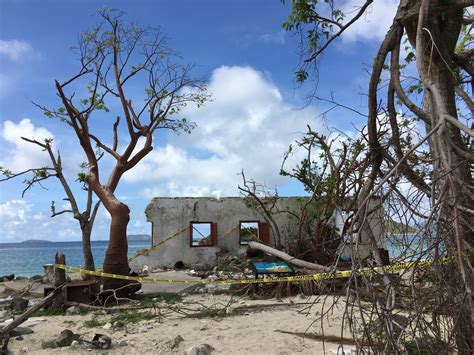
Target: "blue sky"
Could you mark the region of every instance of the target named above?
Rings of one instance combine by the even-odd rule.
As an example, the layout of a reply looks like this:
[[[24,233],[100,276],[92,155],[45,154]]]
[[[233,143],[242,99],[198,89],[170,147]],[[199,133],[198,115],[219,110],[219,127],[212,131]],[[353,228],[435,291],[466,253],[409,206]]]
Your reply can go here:
[[[293,74],[298,63],[297,38],[283,31],[281,25],[290,9],[279,1],[113,1],[1,0],[0,5],[0,164],[14,171],[46,165],[47,157],[40,150],[19,140],[21,135],[38,139],[52,137],[65,162],[66,173],[72,182],[83,157],[75,138],[66,126],[47,118],[31,102],[58,107],[54,91],[54,79],[65,80],[78,69],[78,64],[69,48],[75,44],[79,34],[97,22],[96,10],[107,5],[125,11],[128,19],[136,21],[142,26],[159,26],[170,38],[169,45],[181,53],[185,61],[198,64],[194,74],[206,76],[213,101],[201,109],[190,108],[184,113],[198,124],[192,135],[160,134],[154,145],[154,150],[135,170],[126,174],[116,194],[132,209],[129,234],[150,233],[151,227],[145,220],[144,209],[153,196],[238,196],[239,172],[244,169],[247,176],[277,188],[281,196],[302,194],[300,185],[278,176],[281,159],[288,145],[300,136],[307,124],[323,132],[333,127],[349,134],[364,123],[364,119],[348,111],[333,110],[323,120],[320,116],[329,106],[314,101],[309,104],[305,98],[311,86],[299,88],[295,85]],[[375,4],[361,21],[327,52],[321,61],[318,90],[320,96],[329,97],[333,92],[336,100],[365,112],[364,92],[369,78],[366,72],[390,23],[397,1],[387,0]],[[64,194],[55,181],[36,187],[21,198],[23,178],[0,183],[0,220],[2,227],[0,242],[12,242],[27,239],[78,240],[81,234],[77,223],[67,214],[51,219],[49,213],[51,200],[61,207]],[[93,235],[93,239],[107,239],[109,218],[102,208]],[[363,1],[348,0],[339,2],[344,9],[352,10]],[[109,135],[111,122],[103,119],[96,128]],[[80,197],[79,185],[74,189]],[[111,121],[117,113],[111,112]]]

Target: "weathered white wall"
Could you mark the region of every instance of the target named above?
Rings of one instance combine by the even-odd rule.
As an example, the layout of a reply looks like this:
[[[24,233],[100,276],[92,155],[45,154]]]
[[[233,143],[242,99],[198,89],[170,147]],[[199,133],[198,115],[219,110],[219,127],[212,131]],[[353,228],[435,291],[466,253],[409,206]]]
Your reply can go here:
[[[204,197],[198,198],[154,198],[147,207],[145,213],[147,217],[147,221],[152,223],[152,236],[154,245],[183,228],[188,227],[191,221],[200,222],[213,222],[218,224],[218,246],[190,247],[190,233],[189,228],[176,237],[151,251],[146,255],[141,256],[132,261],[131,268],[139,269],[146,265],[153,267],[171,267],[178,261],[183,261],[186,265],[201,264],[212,266],[216,264],[216,252],[223,249],[229,251],[235,255],[245,253],[247,247],[239,245],[239,221],[264,221],[263,217],[256,211],[247,207],[241,197],[227,197],[219,199]],[[299,197],[283,197],[278,200],[277,210],[294,210],[300,205],[303,198]],[[278,213],[274,217],[281,230],[284,245],[287,227],[295,223],[295,219],[284,213]],[[370,219],[370,224],[377,233],[382,225],[383,214],[381,209]],[[380,230],[380,247],[383,246],[382,230]],[[274,237],[271,233],[271,244],[274,245]],[[347,254],[351,251],[346,248],[343,253]]]

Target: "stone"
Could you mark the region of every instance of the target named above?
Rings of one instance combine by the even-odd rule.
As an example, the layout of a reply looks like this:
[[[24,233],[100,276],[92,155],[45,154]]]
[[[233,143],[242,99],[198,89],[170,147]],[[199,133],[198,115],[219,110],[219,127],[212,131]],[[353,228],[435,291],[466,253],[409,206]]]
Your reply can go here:
[[[71,330],[67,329],[66,329],[62,331],[61,332],[56,339],[56,343],[59,347],[63,347],[70,346],[73,341],[75,340],[79,340],[79,336],[78,334],[74,334]]]
[[[13,311],[21,313],[25,311],[28,306],[29,302],[29,300],[22,298],[15,298],[14,300],[13,298],[10,306]]]
[[[188,355],[210,355],[214,349],[211,345],[207,344],[202,344],[197,346],[189,348],[186,353]]]
[[[72,306],[66,309],[66,315],[77,315],[81,313],[81,309],[77,306]]]
[[[166,341],[162,343],[157,342],[153,344],[156,346],[156,352],[161,354],[165,354],[172,353],[174,349],[178,347],[180,343],[184,341],[183,337],[181,335],[177,335],[177,336]]]
[[[25,327],[18,327],[14,329],[9,333],[11,337],[24,336],[22,335],[32,334],[33,332],[33,330],[29,328]]]
[[[45,341],[41,341],[43,342],[41,344],[43,349],[53,348],[51,349],[53,349],[58,347],[58,343],[57,345],[56,340],[49,340]]]
[[[23,336],[17,336],[15,339],[15,340],[20,341],[24,340]]]
[[[12,299],[8,298],[6,299],[0,299],[0,309],[11,309],[11,307]]]
[[[10,315],[9,311],[5,310],[1,311],[0,312],[0,321],[7,319],[11,316]]]
[[[108,335],[98,334],[96,333],[92,341],[92,345],[96,348],[101,349],[109,349],[112,345],[112,341],[111,337],[107,336]]]
[[[110,323],[106,323],[102,328],[108,330],[106,329],[111,329],[112,328],[112,324],[109,322]]]
[[[119,342],[118,345],[119,347],[123,347],[128,345],[128,341],[127,340],[123,340]]]
[[[75,340],[73,340],[70,345],[71,348],[76,348],[76,349],[81,347],[79,341]]]
[[[184,341],[183,337],[181,335],[177,335],[177,336],[172,339],[171,338],[170,344],[171,342],[171,348],[173,349],[179,346],[180,343]]]
[[[116,321],[112,324],[112,328],[115,329],[119,329],[124,327],[125,325],[125,323],[124,322],[119,320],[120,321]]]

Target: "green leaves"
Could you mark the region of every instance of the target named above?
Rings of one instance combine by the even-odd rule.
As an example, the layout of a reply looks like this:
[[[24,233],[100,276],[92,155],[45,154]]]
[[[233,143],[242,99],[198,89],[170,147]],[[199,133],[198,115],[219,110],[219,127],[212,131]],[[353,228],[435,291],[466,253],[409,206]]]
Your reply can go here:
[[[307,80],[308,76],[308,75],[307,71],[301,69],[295,72],[296,79],[298,83],[302,83]]]

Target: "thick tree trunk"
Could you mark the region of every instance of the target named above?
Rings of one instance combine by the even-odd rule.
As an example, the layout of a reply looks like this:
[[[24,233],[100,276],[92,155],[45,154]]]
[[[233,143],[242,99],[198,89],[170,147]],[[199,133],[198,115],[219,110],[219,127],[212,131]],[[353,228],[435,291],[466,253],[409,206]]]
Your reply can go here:
[[[127,227],[130,217],[130,211],[128,206],[117,201],[117,206],[111,211],[109,211],[111,214],[110,237],[109,244],[105,257],[103,266],[104,272],[123,275],[129,275],[128,253],[127,232]],[[104,290],[112,289],[116,290],[131,282],[124,280],[109,278],[104,278],[103,282]],[[125,288],[123,292],[119,292],[122,297],[129,293]]]
[[[434,185],[433,194],[436,202],[446,190],[437,228],[439,237],[442,238],[448,249],[456,251],[457,256],[468,250],[468,246],[474,246],[474,237],[470,229],[474,223],[472,216],[464,210],[472,207],[473,201],[468,186],[472,186],[473,180],[470,170],[469,162],[459,155],[453,147],[456,146],[465,150],[469,150],[461,138],[460,130],[448,122],[430,141],[430,151],[435,162],[434,169]],[[422,48],[417,48],[417,65],[420,76],[425,86],[424,110],[430,115],[432,127],[449,115],[457,120],[457,108],[455,98],[455,90],[456,80],[453,70],[450,66],[452,54],[456,45],[462,23],[462,10],[455,9],[438,16],[431,16],[425,19],[422,30],[428,44]],[[473,286],[473,277],[471,268],[463,266],[464,262],[458,259],[457,271],[449,281],[453,290],[454,302],[458,302],[459,312],[452,315],[455,320],[455,334],[457,349],[460,354],[474,354],[473,323],[474,312],[471,290]],[[415,23],[406,24],[408,38],[415,47],[419,38],[419,26]]]

